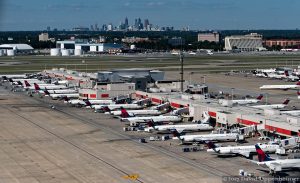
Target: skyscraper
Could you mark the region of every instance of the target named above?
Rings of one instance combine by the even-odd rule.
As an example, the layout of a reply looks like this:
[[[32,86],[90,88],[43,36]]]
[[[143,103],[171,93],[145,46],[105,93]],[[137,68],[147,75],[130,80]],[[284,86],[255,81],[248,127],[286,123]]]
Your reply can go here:
[[[148,30],[148,28],[150,24],[148,19],[145,19],[144,22],[144,29],[147,30]]]
[[[126,29],[127,29],[129,25],[128,18],[126,16],[124,24]]]

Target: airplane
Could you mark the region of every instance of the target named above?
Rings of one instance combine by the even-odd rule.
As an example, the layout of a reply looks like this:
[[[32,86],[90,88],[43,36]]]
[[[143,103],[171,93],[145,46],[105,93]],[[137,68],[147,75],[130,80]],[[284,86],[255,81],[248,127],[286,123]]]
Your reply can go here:
[[[61,94],[57,93],[59,94],[53,93],[55,94],[51,94],[47,95],[50,96],[53,100],[66,97],[70,99],[71,98],[78,98],[79,97],[79,93],[69,93]]]
[[[232,103],[235,104],[240,104],[241,105],[246,104],[250,104],[257,103],[261,101],[263,97],[263,95],[259,95],[256,99],[249,99],[245,98],[247,99],[236,100],[232,100]]]
[[[46,85],[40,85],[36,83],[34,83],[34,87],[36,91],[48,89],[54,89],[52,90],[59,89],[66,89],[67,87],[63,85],[54,85],[50,84]]]
[[[99,105],[94,105],[91,107],[95,109],[95,112],[107,112],[118,109],[121,109],[122,106],[124,109],[141,109],[144,107],[137,104],[107,104],[109,105],[101,104],[97,104]]]
[[[77,93],[78,91],[73,89],[69,89],[55,90],[47,90],[47,89],[43,91],[38,91],[42,94],[48,95],[53,94],[64,94]]]
[[[251,153],[256,153],[256,150],[255,145],[239,146],[232,146],[222,147],[218,147],[212,142],[210,141],[206,143],[209,149],[207,149],[207,152],[212,153],[216,153],[220,155],[241,155],[246,157],[249,158]],[[265,151],[269,153],[274,153],[277,151],[275,150],[281,147],[277,144],[273,143],[274,144],[260,144],[261,148]]]
[[[101,105],[107,105],[115,103],[111,100],[101,100],[85,99],[82,100],[78,99],[68,100],[68,99],[66,96],[65,99],[68,103],[72,105],[76,105],[85,106],[93,108],[94,106]]]
[[[183,143],[203,142],[208,141],[236,141],[238,138],[239,134],[237,133],[233,133],[215,134],[208,134],[200,135],[202,134],[194,135],[180,135],[180,133],[178,131],[174,130],[173,133],[174,136],[173,139],[178,139]]]
[[[270,174],[275,174],[278,172],[282,171],[282,169],[289,169],[296,168],[300,168],[300,159],[278,159],[276,160],[272,158],[261,149],[260,145],[256,144],[255,146],[258,157],[259,162],[255,162],[260,166],[269,168],[270,172]]]
[[[300,115],[300,110],[291,110],[289,111],[280,111],[281,114],[285,114],[296,115]]]
[[[300,82],[295,83],[297,84],[291,85],[264,85],[259,88],[262,90],[273,90],[277,89],[282,90],[297,89],[300,89]]]
[[[163,114],[160,111],[156,110],[128,110],[128,111],[122,107],[121,106],[121,110],[119,111],[111,111],[106,113],[113,115],[114,116],[121,116],[125,118],[126,117],[133,117],[139,115],[158,115]]]
[[[149,127],[144,129],[145,131],[150,132],[154,131],[163,132],[170,132],[174,130],[178,131],[180,133],[190,131],[205,131],[214,129],[214,127],[206,123],[194,124],[188,124],[170,125],[156,125],[151,121],[147,123]]]
[[[21,78],[26,78],[26,75],[24,74],[21,74],[17,75],[0,75],[4,81],[8,81],[10,79],[19,79],[17,78],[23,79]]]
[[[288,80],[291,81],[299,81],[299,77],[296,75],[292,73],[291,76],[288,72],[284,73],[286,74]]]
[[[287,99],[281,104],[276,104],[266,105],[262,105],[250,106],[254,108],[265,109],[281,109],[285,107],[286,107],[290,100],[288,99]]]
[[[138,123],[146,123],[146,122],[151,120],[152,121],[155,123],[166,122],[180,122],[182,120],[181,117],[177,116],[166,116],[160,115],[162,116],[155,116],[139,117],[135,117],[121,118],[122,123],[123,122]]]

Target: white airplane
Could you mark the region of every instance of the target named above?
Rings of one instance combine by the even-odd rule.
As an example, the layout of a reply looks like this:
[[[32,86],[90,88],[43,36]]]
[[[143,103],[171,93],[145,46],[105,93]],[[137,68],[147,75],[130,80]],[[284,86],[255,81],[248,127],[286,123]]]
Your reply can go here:
[[[51,94],[49,95],[53,100],[66,97],[69,98],[78,98],[79,97],[79,93],[71,93],[59,94],[53,93],[55,94]]]
[[[256,99],[249,99],[245,98],[247,99],[236,100],[232,100],[232,103],[235,104],[245,105],[246,104],[252,104],[257,103],[261,101],[263,97],[263,95],[259,95]]]
[[[291,76],[287,71],[286,73],[287,79],[290,81],[299,81],[300,78],[296,75],[292,73]]]
[[[160,111],[156,110],[128,110],[128,111],[122,107],[120,111],[114,111],[106,112],[106,114],[110,114],[114,116],[120,116],[124,118],[127,117],[132,117],[140,115],[161,115],[162,113]]]
[[[93,108],[94,106],[101,105],[107,105],[115,103],[111,100],[101,100],[85,99],[82,100],[78,99],[74,99],[72,100],[67,100],[68,103],[72,105],[78,105],[85,106]]]
[[[18,79],[19,78],[20,79],[28,77],[24,74],[21,74],[17,75],[0,75],[0,78],[1,76],[4,81],[8,81],[10,79]]]
[[[250,106],[254,108],[265,109],[281,109],[285,107],[286,107],[290,100],[288,99],[287,99],[281,104],[276,104],[266,105],[262,105]]]
[[[291,85],[264,85],[259,88],[262,90],[273,90],[277,89],[282,90],[297,89],[300,89],[300,82],[295,83],[297,84]]]
[[[160,115],[162,116],[156,116],[140,117],[135,117],[121,118],[122,123],[123,122],[138,123],[146,123],[147,121],[151,121],[155,123],[166,122],[180,122],[182,120],[181,117],[177,116],[166,116]]]
[[[54,94],[67,94],[76,93],[79,91],[72,89],[64,89],[60,90],[49,90],[39,91],[39,93],[47,95]]]
[[[238,138],[239,134],[237,133],[233,133],[215,134],[193,135],[180,135],[177,131],[173,131],[173,135],[174,135],[173,139],[178,139],[183,143],[201,142],[210,141],[236,141]]]
[[[120,109],[123,107],[125,109],[141,109],[144,107],[137,104],[108,104],[110,105],[101,104],[99,105],[93,105],[92,108],[94,108],[96,113],[97,111],[104,112],[109,112],[113,110]]]
[[[255,146],[258,157],[259,162],[255,162],[260,166],[269,168],[270,172],[270,174],[274,174],[283,170],[284,169],[300,168],[300,159],[278,159],[276,160],[270,157],[269,155],[265,154],[258,144],[255,145]]]
[[[217,147],[214,143],[210,142],[208,142],[206,143],[209,148],[208,150],[207,148],[207,152],[212,153],[216,153],[222,155],[241,155],[246,157],[249,158],[251,153],[256,153],[256,150],[255,145],[239,146],[233,146],[221,147]],[[277,148],[278,150],[280,147],[279,145],[274,143],[275,144],[260,144],[261,148],[265,151],[269,153],[275,153]]]
[[[188,124],[170,125],[156,125],[152,121],[147,123],[149,127],[144,129],[145,131],[150,132],[154,131],[163,132],[170,132],[174,130],[178,131],[180,133],[190,131],[206,131],[214,129],[215,128],[206,123],[196,124]]]
[[[162,110],[167,108],[171,105],[169,104],[171,103],[167,102],[156,106],[154,106],[149,109],[158,110]]]
[[[289,111],[280,111],[281,114],[287,114],[296,115],[300,115],[300,110],[291,110]]]
[[[50,84],[44,85],[40,85],[36,83],[34,83],[34,87],[36,91],[48,89],[54,90],[59,89],[66,89],[67,87],[63,85],[54,85]]]

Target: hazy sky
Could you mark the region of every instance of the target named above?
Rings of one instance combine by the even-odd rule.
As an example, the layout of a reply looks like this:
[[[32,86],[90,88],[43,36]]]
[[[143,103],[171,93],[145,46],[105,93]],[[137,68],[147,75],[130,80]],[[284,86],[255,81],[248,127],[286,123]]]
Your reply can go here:
[[[293,29],[300,28],[300,0],[0,0],[0,31],[11,30],[42,30],[49,26],[52,28],[64,29],[70,29],[76,26],[88,26],[97,23],[101,25],[105,23],[112,23],[117,26],[127,15],[130,24],[133,24],[134,18],[139,17],[142,19],[148,18],[152,24],[162,26],[173,26],[176,28],[180,28],[188,26],[192,29],[284,29]]]

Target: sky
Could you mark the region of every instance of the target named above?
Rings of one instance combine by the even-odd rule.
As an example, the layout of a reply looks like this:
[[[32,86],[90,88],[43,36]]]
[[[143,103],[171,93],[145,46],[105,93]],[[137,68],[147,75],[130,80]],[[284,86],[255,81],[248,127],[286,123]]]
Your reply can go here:
[[[60,29],[71,29],[78,26],[84,26],[88,27],[92,24],[98,23],[98,25],[111,23],[116,26],[120,24],[120,22],[124,22],[125,17],[128,17],[130,25],[134,23],[134,19],[140,17],[142,20],[148,18],[152,24],[162,26],[173,26],[177,29],[181,29],[188,26],[193,30],[214,30],[237,29],[293,29],[300,28],[300,0],[0,0],[0,31],[10,31],[45,30],[47,26]]]

